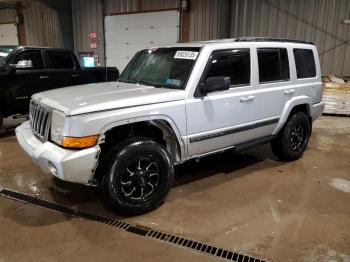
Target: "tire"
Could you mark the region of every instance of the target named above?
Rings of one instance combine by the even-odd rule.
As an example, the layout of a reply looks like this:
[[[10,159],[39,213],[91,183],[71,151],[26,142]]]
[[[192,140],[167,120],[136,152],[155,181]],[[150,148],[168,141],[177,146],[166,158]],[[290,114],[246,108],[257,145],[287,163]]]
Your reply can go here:
[[[174,170],[171,158],[167,150],[161,145],[151,139],[143,138],[129,139],[114,147],[109,150],[105,157],[106,161],[101,164],[105,166],[101,187],[103,196],[108,205],[122,214],[127,215],[136,215],[145,213],[155,209],[162,204],[174,181]]]
[[[307,146],[311,132],[311,125],[308,116],[302,112],[298,112],[293,114],[288,118],[287,122],[283,128],[280,132],[277,138],[271,142],[272,152],[281,160],[290,161],[298,159],[302,156]]]

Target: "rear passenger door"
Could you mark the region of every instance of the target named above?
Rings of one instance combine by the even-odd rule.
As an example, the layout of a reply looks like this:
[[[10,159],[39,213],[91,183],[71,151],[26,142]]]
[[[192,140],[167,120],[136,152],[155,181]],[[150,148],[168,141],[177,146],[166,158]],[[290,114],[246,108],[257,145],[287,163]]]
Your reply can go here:
[[[262,48],[257,48],[258,76],[257,90],[259,94],[259,98],[256,102],[256,106],[258,110],[263,110],[267,118],[271,118],[271,117],[279,119],[288,100],[294,96],[295,91],[293,87],[291,87],[290,68],[291,65],[288,58],[288,50],[285,48],[266,47]]]
[[[251,62],[257,60],[254,52],[251,56],[251,49],[238,49],[222,50],[213,52],[206,67],[199,84],[203,82],[209,77],[222,76],[231,78],[230,90],[210,93],[203,97],[196,97],[187,99],[186,103],[187,123],[188,145],[188,155],[193,156],[200,155],[233,146],[265,136],[272,133],[273,126],[275,119],[268,119],[268,115],[264,110],[266,105],[260,107],[262,100],[256,88],[255,84],[250,81],[253,74],[255,80],[256,64]],[[275,101],[268,101],[272,103]]]
[[[48,62],[49,68],[49,73],[52,85],[52,88],[57,88],[76,85],[80,85],[81,75],[80,68],[76,65],[75,61],[72,57],[73,53],[62,50],[48,50],[44,53]]]

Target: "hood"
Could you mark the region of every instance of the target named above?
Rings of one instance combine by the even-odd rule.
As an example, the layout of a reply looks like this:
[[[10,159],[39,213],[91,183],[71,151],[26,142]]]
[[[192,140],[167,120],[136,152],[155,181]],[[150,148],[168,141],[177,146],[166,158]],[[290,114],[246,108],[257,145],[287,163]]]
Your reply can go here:
[[[67,115],[75,115],[100,111],[152,104],[182,100],[185,99],[185,91],[163,88],[157,88],[150,86],[118,82],[104,82],[106,83],[89,84],[63,88],[53,90],[34,94],[32,98],[48,106],[62,111]]]

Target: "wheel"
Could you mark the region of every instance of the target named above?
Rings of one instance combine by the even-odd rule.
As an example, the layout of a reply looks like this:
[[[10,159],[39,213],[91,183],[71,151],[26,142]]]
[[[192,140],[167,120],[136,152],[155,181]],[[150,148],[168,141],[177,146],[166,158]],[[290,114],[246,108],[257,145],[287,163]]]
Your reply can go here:
[[[172,161],[168,152],[163,146],[152,140],[144,138],[130,139],[110,149],[106,156],[106,163],[105,173],[102,180],[102,194],[109,205],[123,214],[128,215],[135,215],[148,212],[156,208],[162,204],[173,183],[174,177],[174,170]]]
[[[273,152],[279,159],[288,161],[297,159],[301,157],[307,146],[311,132],[311,126],[308,117],[304,112],[298,112],[293,114],[288,118],[287,122],[281,131],[276,139],[272,141],[271,145]]]

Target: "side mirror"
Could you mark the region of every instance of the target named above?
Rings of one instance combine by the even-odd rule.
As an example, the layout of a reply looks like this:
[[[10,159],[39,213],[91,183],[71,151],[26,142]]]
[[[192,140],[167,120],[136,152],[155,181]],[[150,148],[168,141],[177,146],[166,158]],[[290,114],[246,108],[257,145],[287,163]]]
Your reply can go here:
[[[29,69],[33,68],[33,65],[31,60],[21,60],[16,63],[18,64],[11,64],[11,67],[17,69]]]
[[[221,91],[228,90],[231,84],[231,80],[230,77],[223,77],[219,76],[221,77],[211,77],[207,79],[205,83],[201,83],[199,87],[202,95],[205,95],[211,92]]]

